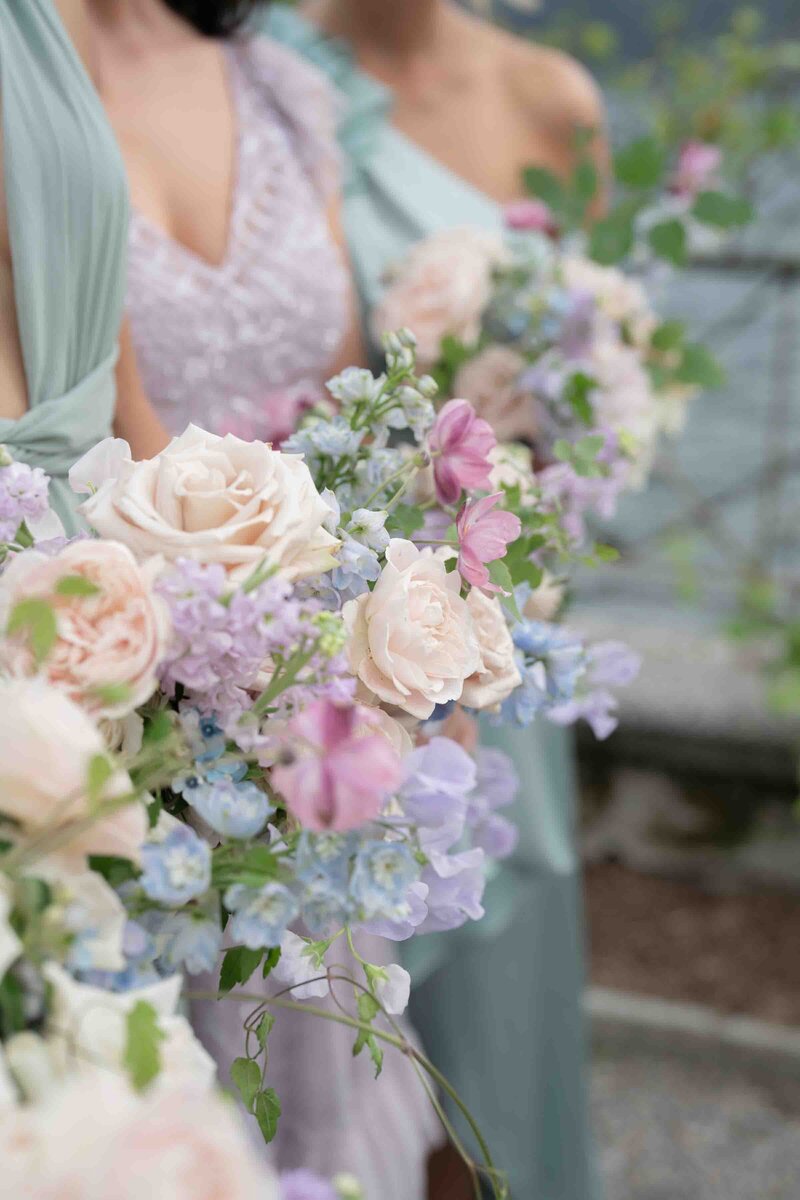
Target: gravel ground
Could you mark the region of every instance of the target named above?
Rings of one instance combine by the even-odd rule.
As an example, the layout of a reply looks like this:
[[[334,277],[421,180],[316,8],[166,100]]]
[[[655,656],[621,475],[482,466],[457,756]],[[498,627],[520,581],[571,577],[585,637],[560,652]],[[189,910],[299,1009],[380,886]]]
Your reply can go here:
[[[698,1058],[618,1049],[601,1045],[595,1049],[592,1083],[592,1109],[598,1152],[608,1200],[796,1200],[800,1194],[800,1080],[781,1075],[758,1075]]]

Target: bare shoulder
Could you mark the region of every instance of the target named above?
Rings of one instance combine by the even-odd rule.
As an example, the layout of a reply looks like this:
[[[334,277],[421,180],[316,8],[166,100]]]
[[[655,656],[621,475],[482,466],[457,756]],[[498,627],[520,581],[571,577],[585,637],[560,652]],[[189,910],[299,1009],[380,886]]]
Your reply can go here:
[[[601,131],[605,124],[604,104],[600,90],[592,75],[576,60],[563,52],[506,35],[500,35],[503,46],[505,76],[519,101],[530,109],[532,118],[544,119],[561,129],[589,128]]]

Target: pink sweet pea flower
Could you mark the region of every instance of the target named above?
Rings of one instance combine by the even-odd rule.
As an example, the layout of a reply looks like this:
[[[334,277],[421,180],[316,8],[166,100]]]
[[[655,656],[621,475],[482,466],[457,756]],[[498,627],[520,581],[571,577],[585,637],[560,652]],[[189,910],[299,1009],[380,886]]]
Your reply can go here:
[[[500,492],[464,505],[457,519],[457,530],[460,546],[458,569],[463,579],[471,585],[487,592],[503,592],[502,588],[492,583],[485,564],[504,557],[508,544],[516,540],[521,534],[521,521],[516,515],[503,511],[493,511],[498,502],[503,498],[504,493]]]
[[[504,212],[505,221],[508,228],[519,231],[538,231],[550,237],[556,236],[559,231],[559,226],[549,206],[539,199],[527,198],[510,203],[505,207]]]
[[[433,460],[434,481],[438,499],[444,504],[455,504],[464,490],[474,490],[489,487],[492,464],[489,457],[496,446],[496,438],[489,424],[477,416],[473,407],[467,400],[455,399],[445,404],[438,416],[429,437],[429,446]]]
[[[283,796],[290,811],[304,827],[318,832],[330,830],[341,832],[356,828],[378,816],[385,799],[401,785],[402,772],[399,754],[385,735],[380,732],[368,709],[352,705],[340,705],[324,698],[313,703],[292,718],[288,724],[289,744],[295,757],[289,764],[278,766],[272,770],[272,783]]]
[[[701,192],[715,185],[722,162],[722,151],[718,146],[700,141],[692,140],[683,144],[672,180],[670,189],[674,194],[691,200]]]

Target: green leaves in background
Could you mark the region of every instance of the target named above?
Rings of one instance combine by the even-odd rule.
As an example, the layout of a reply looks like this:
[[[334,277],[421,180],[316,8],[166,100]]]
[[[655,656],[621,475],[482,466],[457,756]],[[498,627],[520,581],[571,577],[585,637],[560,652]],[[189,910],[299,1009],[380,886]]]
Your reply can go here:
[[[693,216],[704,224],[726,230],[744,226],[751,222],[756,214],[752,204],[744,198],[713,191],[707,191],[699,194],[696,199],[692,211]]]
[[[26,599],[15,605],[11,612],[6,631],[10,635],[21,633],[27,637],[32,651],[38,663],[44,662],[57,639],[57,625],[55,612],[47,601],[40,599]]]
[[[223,959],[220,972],[219,988],[220,992],[225,993],[229,992],[236,986],[247,982],[260,964],[263,956],[263,950],[252,950],[244,946],[237,946],[227,951]]]
[[[687,237],[686,230],[681,220],[675,218],[655,224],[648,232],[648,241],[651,248],[657,256],[670,262],[676,266],[684,266],[687,260]]]
[[[635,140],[623,148],[616,156],[614,162],[614,174],[619,183],[633,190],[653,190],[662,184],[667,164],[667,151],[662,141],[652,136],[645,136]]]

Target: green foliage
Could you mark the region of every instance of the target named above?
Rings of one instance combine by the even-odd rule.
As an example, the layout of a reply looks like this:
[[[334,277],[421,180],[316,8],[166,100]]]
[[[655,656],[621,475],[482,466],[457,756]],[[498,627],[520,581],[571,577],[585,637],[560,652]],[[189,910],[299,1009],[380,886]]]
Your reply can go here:
[[[713,191],[706,191],[699,194],[692,209],[693,216],[704,224],[722,229],[730,229],[746,225],[753,220],[755,212],[752,204],[744,198]]]
[[[259,1046],[262,1050],[265,1048],[268,1037],[275,1023],[275,1016],[269,1012],[265,1012],[262,1016],[256,1029],[256,1035]]]
[[[97,754],[91,758],[87,772],[87,788],[88,798],[91,804],[97,804],[102,800],[105,787],[114,772],[114,765],[106,754]]]
[[[281,1102],[274,1089],[268,1088],[259,1092],[255,1098],[254,1107],[254,1112],[266,1144],[274,1139],[277,1130],[278,1122],[281,1115]]]
[[[409,538],[424,525],[424,511],[417,506],[398,504],[391,512],[387,524],[390,532],[395,533],[404,538]]]
[[[126,1038],[123,1061],[133,1087],[137,1091],[143,1091],[158,1075],[161,1065],[160,1044],[165,1036],[159,1027],[157,1012],[150,1003],[139,999],[127,1015],[126,1024]]]
[[[375,1069],[376,1078],[380,1075],[383,1063],[383,1051],[373,1033],[368,1028],[363,1028],[359,1031],[353,1046],[353,1057],[358,1056],[366,1045]],[[369,1027],[380,1011],[380,1006],[374,996],[367,992],[363,992],[359,995],[357,1006],[359,1020]]]
[[[252,950],[244,946],[237,946],[227,951],[223,959],[220,972],[219,989],[221,993],[226,994],[238,985],[246,983],[260,964],[263,956],[263,949]]]
[[[57,595],[65,597],[90,597],[98,594],[101,590],[98,585],[81,575],[66,575],[59,580],[54,589]]]
[[[680,383],[697,386],[707,389],[715,389],[723,386],[725,379],[725,374],[723,369],[711,352],[701,344],[689,343],[684,348],[682,360],[675,374],[676,381]]]
[[[564,186],[555,174],[545,168],[537,166],[528,166],[523,172],[523,183],[527,192],[531,195],[541,200],[557,215],[564,213],[568,206],[568,193]]]
[[[686,230],[681,220],[671,219],[655,224],[648,232],[648,240],[651,248],[655,254],[677,266],[684,266],[687,260],[687,241]]]
[[[590,397],[596,385],[592,377],[583,372],[576,372],[568,380],[564,390],[564,399],[572,408],[579,420],[587,425],[592,425],[594,418],[594,412]]]
[[[10,969],[9,969],[0,981],[0,1036],[5,1040],[15,1033],[23,1031],[27,1025],[24,997],[24,989],[22,985]]]
[[[679,349],[683,344],[687,327],[683,322],[676,320],[669,320],[662,323],[654,332],[651,339],[653,349],[664,352]]]
[[[237,1057],[233,1062],[230,1069],[231,1080],[238,1091],[244,1105],[248,1112],[253,1113],[256,1099],[261,1089],[262,1077],[261,1069],[254,1059],[243,1057]]]
[[[614,164],[615,178],[624,186],[637,190],[652,190],[661,184],[665,173],[667,161],[667,152],[663,143],[653,136],[647,136],[636,139],[617,154]]]
[[[42,663],[48,656],[56,640],[57,634],[57,624],[55,612],[47,601],[33,598],[21,601],[12,608],[6,631],[9,635],[24,634],[29,642],[31,650],[37,662]]]
[[[127,859],[112,856],[98,855],[91,855],[88,860],[90,868],[102,877],[111,887],[116,888],[127,882],[138,878],[139,872],[135,865]]]

